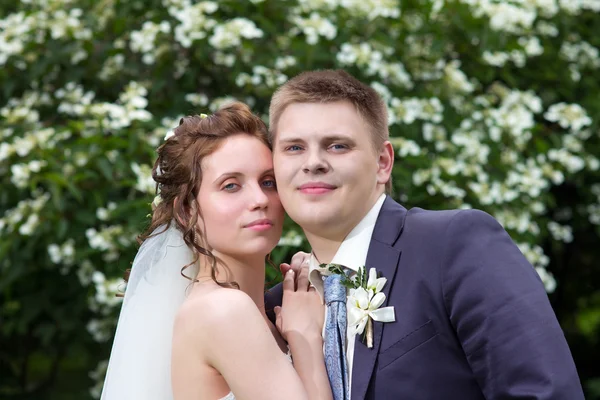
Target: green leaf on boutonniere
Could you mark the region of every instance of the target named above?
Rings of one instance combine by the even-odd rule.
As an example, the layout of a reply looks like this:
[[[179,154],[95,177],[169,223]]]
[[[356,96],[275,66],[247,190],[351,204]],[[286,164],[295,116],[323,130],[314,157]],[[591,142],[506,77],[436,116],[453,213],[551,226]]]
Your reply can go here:
[[[319,267],[323,269],[327,269],[331,273],[340,275],[344,278],[341,280],[342,285],[350,289],[356,289],[357,287],[355,280],[349,278],[345,272],[343,265],[337,264],[329,263],[331,264],[320,264]]]
[[[366,289],[367,287],[368,280],[366,268],[363,266],[359,268],[358,273],[359,280],[358,287],[362,287]]]
[[[343,269],[343,266],[338,264],[320,264],[320,268],[325,268],[330,272],[333,274],[337,274],[345,276],[346,275]]]

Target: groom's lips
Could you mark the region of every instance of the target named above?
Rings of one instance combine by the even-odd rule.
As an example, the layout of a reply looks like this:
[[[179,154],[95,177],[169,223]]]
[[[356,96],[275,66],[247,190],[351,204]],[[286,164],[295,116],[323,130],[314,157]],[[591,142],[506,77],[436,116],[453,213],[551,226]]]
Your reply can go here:
[[[337,188],[333,185],[322,182],[310,182],[300,186],[298,189],[301,193],[314,195],[325,194],[330,192]]]

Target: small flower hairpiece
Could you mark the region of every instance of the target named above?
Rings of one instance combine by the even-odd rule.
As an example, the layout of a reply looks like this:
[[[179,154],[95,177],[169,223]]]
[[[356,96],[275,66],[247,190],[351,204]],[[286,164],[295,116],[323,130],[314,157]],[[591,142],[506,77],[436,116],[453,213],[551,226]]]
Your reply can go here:
[[[168,140],[169,139],[175,135],[175,133],[173,129],[172,129],[167,132],[165,138],[164,136],[164,141]],[[204,119],[208,117],[208,115],[203,113],[202,113],[199,115],[200,119]],[[183,123],[183,118],[182,121]]]
[[[164,136],[164,141],[168,140],[170,138],[175,135],[174,129],[173,131],[172,129],[167,132],[165,138]]]

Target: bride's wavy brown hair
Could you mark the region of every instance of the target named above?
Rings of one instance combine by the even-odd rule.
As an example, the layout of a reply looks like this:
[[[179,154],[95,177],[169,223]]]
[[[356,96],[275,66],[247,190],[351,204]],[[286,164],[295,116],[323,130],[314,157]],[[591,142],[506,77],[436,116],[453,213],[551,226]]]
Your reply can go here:
[[[145,240],[165,231],[174,223],[183,234],[184,241],[195,254],[195,261],[181,268],[181,273],[185,278],[191,279],[183,273],[187,267],[196,263],[202,254],[210,261],[212,279],[221,286],[240,288],[236,282],[217,282],[217,260],[206,244],[205,236],[198,225],[201,210],[197,198],[202,181],[202,164],[204,159],[218,149],[225,139],[240,134],[255,137],[270,148],[267,127],[261,119],[252,113],[246,103],[234,102],[226,105],[210,116],[193,115],[182,118],[178,127],[174,129],[174,135],[167,139],[157,150],[158,156],[152,171],[152,176],[157,185],[157,190],[162,200],[153,210],[150,226],[137,238],[140,244]],[[152,234],[155,230],[164,225],[166,229]],[[196,281],[194,276],[191,280]]]

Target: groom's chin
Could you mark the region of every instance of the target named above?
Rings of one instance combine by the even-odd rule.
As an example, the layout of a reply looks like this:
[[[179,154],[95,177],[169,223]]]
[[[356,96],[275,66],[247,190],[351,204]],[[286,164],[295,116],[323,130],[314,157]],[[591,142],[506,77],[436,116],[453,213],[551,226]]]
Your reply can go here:
[[[292,220],[298,224],[303,229],[318,233],[326,231],[339,224],[336,211],[333,207],[325,205],[317,205],[311,204],[304,207],[299,207],[294,210],[294,212],[288,212],[288,214]]]

